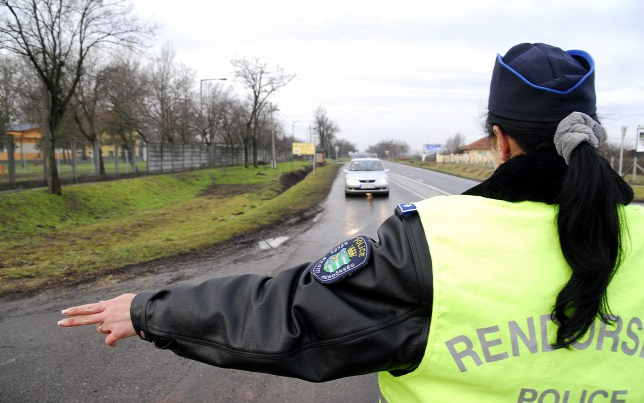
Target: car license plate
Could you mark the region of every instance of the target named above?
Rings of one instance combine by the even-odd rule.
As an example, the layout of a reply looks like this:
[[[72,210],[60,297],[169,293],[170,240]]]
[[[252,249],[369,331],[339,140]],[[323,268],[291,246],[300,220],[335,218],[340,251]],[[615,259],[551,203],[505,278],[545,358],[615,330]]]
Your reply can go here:
[[[360,188],[363,189],[374,189],[375,187],[375,185],[371,184],[361,184]]]

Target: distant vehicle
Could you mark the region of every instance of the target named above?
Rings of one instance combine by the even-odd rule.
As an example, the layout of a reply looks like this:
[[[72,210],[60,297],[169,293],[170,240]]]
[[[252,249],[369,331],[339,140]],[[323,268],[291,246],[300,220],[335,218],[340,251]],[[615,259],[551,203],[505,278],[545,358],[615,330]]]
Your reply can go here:
[[[352,160],[353,159],[362,158],[369,158],[369,155],[365,153],[355,153],[351,155]]]
[[[356,194],[367,194],[365,193],[378,194],[387,197],[389,196],[389,178],[387,173],[390,170],[385,168],[381,160],[377,158],[354,158],[349,164],[348,168],[344,170],[345,174],[345,195],[350,196]]]

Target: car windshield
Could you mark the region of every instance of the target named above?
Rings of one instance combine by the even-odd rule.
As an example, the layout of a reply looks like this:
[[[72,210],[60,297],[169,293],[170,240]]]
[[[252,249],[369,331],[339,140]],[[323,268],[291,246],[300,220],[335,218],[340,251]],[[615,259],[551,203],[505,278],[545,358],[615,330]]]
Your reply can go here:
[[[352,161],[350,166],[349,171],[384,171],[384,167],[380,161]]]

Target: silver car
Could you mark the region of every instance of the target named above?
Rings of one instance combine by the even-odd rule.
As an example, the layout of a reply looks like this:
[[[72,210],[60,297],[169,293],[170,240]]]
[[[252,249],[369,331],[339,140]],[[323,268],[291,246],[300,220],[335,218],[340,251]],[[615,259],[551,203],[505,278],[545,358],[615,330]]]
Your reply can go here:
[[[386,198],[389,194],[389,178],[387,173],[390,169],[385,169],[381,160],[377,158],[358,158],[352,160],[349,164],[347,169],[344,170],[345,174],[345,195],[348,196],[355,194],[364,194],[368,193],[384,195]]]

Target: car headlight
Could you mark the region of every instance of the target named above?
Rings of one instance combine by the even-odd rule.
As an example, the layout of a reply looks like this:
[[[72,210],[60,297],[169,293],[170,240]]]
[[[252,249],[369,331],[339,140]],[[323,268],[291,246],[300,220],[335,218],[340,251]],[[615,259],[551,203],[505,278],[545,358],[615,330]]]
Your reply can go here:
[[[360,181],[354,178],[345,178],[345,184],[348,186],[358,186],[360,185]]]
[[[387,185],[388,183],[388,179],[386,178],[381,178],[377,180],[376,183],[382,185]]]

